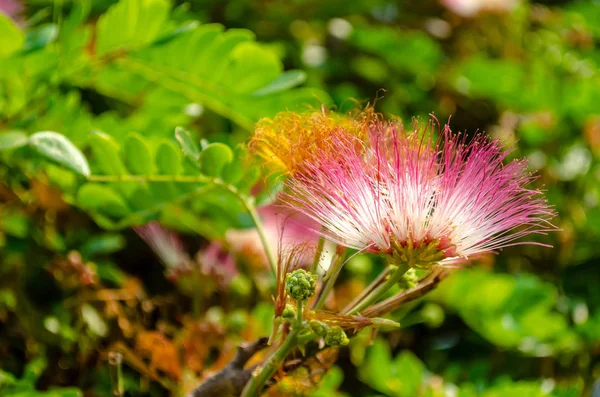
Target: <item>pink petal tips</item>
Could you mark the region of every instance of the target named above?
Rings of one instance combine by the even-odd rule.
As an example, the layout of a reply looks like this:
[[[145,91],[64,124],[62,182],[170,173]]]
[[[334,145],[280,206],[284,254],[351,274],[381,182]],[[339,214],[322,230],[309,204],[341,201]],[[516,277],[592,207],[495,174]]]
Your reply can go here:
[[[415,125],[414,131],[404,131],[400,123],[376,121],[369,124],[366,139],[353,134],[332,133],[330,146],[337,150],[325,150],[303,163],[301,170],[288,177],[285,198],[286,205],[305,214],[322,225],[325,237],[339,244],[360,250],[394,255],[416,267],[463,258],[517,244],[527,244],[516,240],[526,235],[558,230],[548,221],[555,215],[539,191],[526,188],[535,178],[526,172],[526,162],[516,160],[504,164],[509,151],[503,149],[499,142],[479,135],[469,140],[459,135],[453,135],[446,124],[436,142],[428,131],[435,120],[430,121],[424,128]]]

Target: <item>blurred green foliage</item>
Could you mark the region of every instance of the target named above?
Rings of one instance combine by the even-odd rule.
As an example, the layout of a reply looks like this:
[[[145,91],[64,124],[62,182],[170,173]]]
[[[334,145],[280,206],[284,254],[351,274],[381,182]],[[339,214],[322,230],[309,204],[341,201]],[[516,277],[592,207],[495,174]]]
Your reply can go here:
[[[240,197],[251,198],[265,180],[244,147],[255,122],[283,110],[318,108],[323,104],[345,111],[378,97],[376,108],[387,116],[395,115],[407,121],[433,113],[442,121],[449,119],[453,130],[470,134],[483,130],[513,147],[513,156],[526,157],[539,178],[536,182],[557,209],[560,232],[537,240],[555,247],[517,246],[475,263],[479,268],[456,273],[431,294],[392,315],[405,327],[376,337],[362,331],[322,381],[313,396],[574,396],[587,393],[600,373],[598,350],[600,339],[600,202],[600,4],[595,0],[521,2],[511,9],[462,17],[437,1],[249,1],[245,0],[173,2],[163,0],[77,1],[26,0],[22,14],[0,17],[0,394],[8,396],[102,396],[111,393],[111,370],[105,353],[123,351],[127,396],[179,394],[226,364],[238,342],[268,334],[272,312],[269,271],[239,256],[234,277],[196,270],[175,281],[130,228],[156,220],[178,232],[188,255],[203,266],[213,262],[201,255],[209,242],[227,244],[228,232],[253,226]],[[381,266],[376,259],[365,257],[350,262],[340,280],[339,298],[376,275]],[[255,200],[269,204],[274,194],[263,189]]]

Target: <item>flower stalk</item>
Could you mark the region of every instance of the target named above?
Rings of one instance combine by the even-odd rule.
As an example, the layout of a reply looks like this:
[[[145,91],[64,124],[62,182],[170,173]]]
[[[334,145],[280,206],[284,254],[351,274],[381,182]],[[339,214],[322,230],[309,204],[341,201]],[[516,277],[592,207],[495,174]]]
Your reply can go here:
[[[343,259],[343,255],[336,253],[332,261],[333,262],[328,271],[328,272],[323,281],[322,288],[319,294],[318,299],[314,305],[313,309],[321,309],[324,305],[327,298],[333,288],[338,277],[342,267],[344,263]]]
[[[278,273],[277,272],[277,261],[274,253],[272,249],[267,236],[264,228],[263,223],[256,209],[253,198],[244,196],[239,194],[235,193],[242,203],[247,211],[250,215],[253,222],[258,233],[269,263],[270,267],[274,274]]]
[[[322,235],[319,239],[315,254],[310,270],[311,273],[316,274],[319,263],[320,263],[323,252],[325,241],[325,239]]]
[[[451,274],[451,270],[442,267],[431,270],[433,271],[421,281],[415,288],[408,290],[389,298],[366,309],[361,314],[366,317],[379,317],[393,311],[406,303],[417,299],[423,296],[427,293],[432,290],[444,279]]]
[[[382,271],[376,279],[371,282],[368,286],[363,289],[359,295],[343,308],[340,312],[342,314],[347,314],[356,306],[370,294],[388,278],[390,270],[389,266]]]
[[[112,393],[114,397],[121,397],[125,394],[122,365],[123,357],[122,353],[115,351],[111,351],[108,355],[108,359],[109,365],[111,382],[112,388]]]
[[[295,316],[291,324],[291,329],[283,342],[278,348],[267,360],[262,366],[258,368],[256,373],[250,380],[244,389],[241,397],[254,397],[258,396],[266,384],[273,376],[283,363],[286,358],[293,349],[302,344],[307,343],[304,339],[300,344],[298,338],[307,328],[304,323],[304,308],[306,300],[314,295],[316,286],[316,276],[302,269],[298,269],[285,275],[285,292],[296,302]]]
[[[400,281],[402,277],[411,267],[408,262],[400,262],[396,268],[390,272],[387,280],[378,286],[355,306],[349,310],[348,314],[355,314],[370,306],[376,302],[389,290]]]

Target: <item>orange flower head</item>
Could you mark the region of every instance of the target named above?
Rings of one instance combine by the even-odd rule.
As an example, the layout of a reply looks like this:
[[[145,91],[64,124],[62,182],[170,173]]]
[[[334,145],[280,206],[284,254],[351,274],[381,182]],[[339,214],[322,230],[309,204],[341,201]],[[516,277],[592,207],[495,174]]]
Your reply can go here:
[[[379,117],[371,106],[364,110],[346,115],[339,115],[326,110],[300,113],[296,112],[282,112],[272,119],[266,118],[258,122],[254,135],[250,143],[251,150],[265,161],[273,170],[288,174],[295,174],[301,171],[305,163],[316,157],[321,153],[335,151],[334,142],[339,142],[340,137],[356,141],[357,145],[367,137],[370,124],[376,121]]]

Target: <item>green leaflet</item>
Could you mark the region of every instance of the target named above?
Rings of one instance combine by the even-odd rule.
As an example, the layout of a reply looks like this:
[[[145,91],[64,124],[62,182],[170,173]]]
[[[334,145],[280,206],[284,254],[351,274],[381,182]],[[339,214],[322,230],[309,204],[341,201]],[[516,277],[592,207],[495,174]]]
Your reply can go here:
[[[47,158],[54,161],[79,174],[86,176],[90,176],[90,168],[84,156],[79,149],[74,146],[67,138],[60,134],[50,131],[34,133],[29,139],[30,146]]]
[[[96,50],[99,56],[109,52],[123,49],[130,50],[149,44],[160,34],[168,17],[169,9],[169,3],[164,0],[122,0],[109,8],[107,12],[99,18],[96,31],[97,37]]]
[[[0,13],[0,58],[7,57],[21,49],[25,41],[25,35],[7,15]]]

